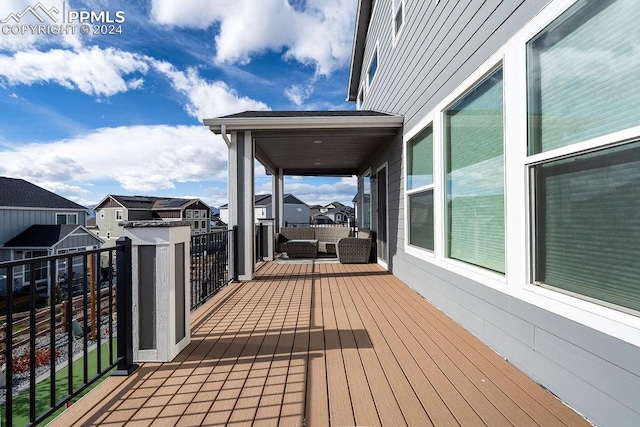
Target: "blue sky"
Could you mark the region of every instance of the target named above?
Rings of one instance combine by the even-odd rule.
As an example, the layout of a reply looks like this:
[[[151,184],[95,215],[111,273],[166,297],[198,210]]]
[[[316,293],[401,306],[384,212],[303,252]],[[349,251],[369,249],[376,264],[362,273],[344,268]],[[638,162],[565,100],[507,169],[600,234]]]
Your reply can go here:
[[[248,110],[295,110],[354,109],[354,104],[345,102],[356,5],[356,0],[155,0],[117,1],[1,0],[0,11],[0,176],[22,178],[90,207],[110,193],[200,198],[215,207],[227,202],[227,151],[224,142],[202,125],[202,119]],[[349,204],[356,192],[356,179],[286,177],[285,192],[293,193],[309,204],[322,204],[336,200]],[[91,34],[97,26],[122,33],[81,35],[81,22],[68,22],[69,12],[100,12],[102,21],[124,16],[124,22],[86,22]],[[258,165],[256,172],[256,192],[270,192],[271,180]],[[34,33],[29,25],[42,24],[49,31],[54,26],[67,25],[67,35]],[[34,8],[45,22],[40,22],[31,11],[18,17],[28,7]],[[56,21],[42,14],[46,9]]]

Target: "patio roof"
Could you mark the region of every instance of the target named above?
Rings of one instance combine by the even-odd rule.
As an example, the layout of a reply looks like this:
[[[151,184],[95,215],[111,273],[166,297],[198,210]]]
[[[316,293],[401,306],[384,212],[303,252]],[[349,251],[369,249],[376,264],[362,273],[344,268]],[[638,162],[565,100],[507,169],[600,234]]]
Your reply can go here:
[[[247,111],[242,113],[211,119],[205,119],[204,124],[217,134],[236,132],[250,132],[255,142],[256,159],[272,174],[277,169],[282,169],[284,175],[333,176],[348,176],[357,174],[360,167],[368,156],[382,145],[396,136],[404,121],[402,116],[391,115],[374,111]]]

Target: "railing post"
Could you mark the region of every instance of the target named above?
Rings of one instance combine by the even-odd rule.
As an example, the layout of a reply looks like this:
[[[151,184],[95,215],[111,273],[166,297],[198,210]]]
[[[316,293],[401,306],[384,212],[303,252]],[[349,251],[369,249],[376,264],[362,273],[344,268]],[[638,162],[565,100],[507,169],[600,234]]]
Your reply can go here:
[[[133,323],[132,314],[132,252],[131,239],[127,237],[122,237],[117,240],[117,251],[116,255],[117,277],[116,291],[117,299],[117,344],[119,361],[116,369],[111,376],[127,376],[138,368],[138,365],[133,363],[133,334],[132,327]]]
[[[7,295],[6,304],[6,343],[5,347],[6,351],[6,365],[5,372],[6,377],[5,416],[5,425],[9,426],[13,426],[13,340],[13,267],[7,268],[6,291]]]
[[[233,228],[233,281],[236,282],[238,281],[239,259],[238,246],[239,242],[238,241],[238,227],[236,224]]]
[[[258,226],[258,235],[256,247],[257,257],[256,261],[263,261],[264,257],[263,250],[263,224],[261,221]]]

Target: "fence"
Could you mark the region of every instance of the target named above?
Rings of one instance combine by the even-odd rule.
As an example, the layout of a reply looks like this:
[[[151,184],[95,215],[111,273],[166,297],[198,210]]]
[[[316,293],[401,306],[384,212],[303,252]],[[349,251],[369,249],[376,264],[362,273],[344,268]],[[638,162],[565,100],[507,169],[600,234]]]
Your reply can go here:
[[[103,376],[116,368],[114,375],[126,375],[134,370],[131,325],[131,248],[129,239],[121,238],[115,248],[101,249],[0,263],[0,275],[4,280],[4,300],[1,308],[5,315],[2,321],[2,357],[0,364],[0,380],[5,380],[4,389],[0,388],[2,425],[35,425],[41,423]],[[20,303],[27,308],[19,312]],[[25,284],[18,289],[13,284]]]
[[[216,230],[206,234],[192,236],[191,241],[191,310],[195,309],[204,303],[230,282],[236,279],[234,263],[237,258],[233,250],[237,248],[236,241],[237,227],[231,230]]]
[[[90,315],[87,320],[89,336],[95,341],[97,332],[97,317],[94,309],[99,306],[99,317],[116,312],[116,297],[115,288],[111,289],[104,288],[100,290],[99,300],[98,304],[90,302]],[[69,317],[67,311],[71,309],[71,318],[76,320],[80,324],[84,324],[84,296],[74,296],[71,306],[67,300],[53,306],[55,322],[54,326],[56,330],[62,329],[66,332],[68,325],[65,320]],[[29,343],[30,331],[30,312],[20,312],[14,314],[13,329],[13,347],[17,348]],[[44,307],[36,310],[35,318],[36,330],[36,339],[50,334],[51,325],[50,320],[52,307]],[[0,362],[4,362],[7,334],[7,327],[4,317],[0,326]],[[90,299],[96,293],[90,293]],[[111,307],[108,306],[111,299]]]

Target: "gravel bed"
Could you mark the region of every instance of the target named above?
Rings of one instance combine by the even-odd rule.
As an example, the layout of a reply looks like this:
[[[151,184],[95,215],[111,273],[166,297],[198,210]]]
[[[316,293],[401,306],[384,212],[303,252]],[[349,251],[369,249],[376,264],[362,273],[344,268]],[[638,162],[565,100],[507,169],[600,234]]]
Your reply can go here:
[[[55,336],[55,347],[59,352],[56,358],[56,372],[60,371],[68,366],[68,340],[72,332],[65,332],[61,329],[57,329]],[[14,398],[22,392],[29,389],[30,377],[30,370],[13,375],[13,394]],[[49,377],[50,373],[50,362],[35,368],[36,384]],[[84,338],[73,339],[72,347],[73,351],[73,361],[83,356]],[[109,337],[108,331],[109,325],[109,320],[108,316],[102,316],[101,320],[100,331],[101,342],[104,343]],[[36,338],[36,349],[39,351],[50,347],[50,334]],[[6,393],[6,383],[3,381],[5,372],[3,370],[0,374],[0,404],[5,403]],[[13,354],[14,360],[24,355],[29,353],[30,349],[28,343],[14,350]],[[97,347],[97,342],[89,338],[87,341],[88,352]],[[114,320],[112,334],[115,338],[117,329],[117,324]],[[6,364],[2,366],[6,368]]]

